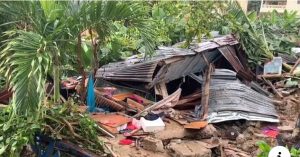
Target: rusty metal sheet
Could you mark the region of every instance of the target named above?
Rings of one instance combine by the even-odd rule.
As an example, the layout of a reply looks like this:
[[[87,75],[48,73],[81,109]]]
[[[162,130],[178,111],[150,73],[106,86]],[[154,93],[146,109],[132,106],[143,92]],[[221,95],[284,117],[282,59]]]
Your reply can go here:
[[[140,56],[135,55],[122,62],[112,63],[103,66],[98,70],[96,74],[96,78],[101,78],[107,80],[121,81],[142,82],[146,83],[148,89],[153,87],[157,83],[163,82],[167,83],[171,81],[179,78],[184,77],[192,73],[200,72],[207,67],[207,64],[203,57],[204,56],[207,58],[208,62],[212,62],[221,56],[217,48],[221,45],[233,45],[238,42],[231,36],[225,36],[217,38],[208,40],[194,45],[189,49],[185,49],[172,47],[159,47],[154,56],[150,58],[146,58],[145,60]],[[228,50],[230,54],[232,52]]]
[[[152,80],[153,74],[158,63],[157,61],[151,61],[153,62],[140,63],[131,65],[125,64],[113,64],[101,67],[97,72],[96,75],[97,78],[104,78],[107,80],[117,80],[130,81],[147,82],[151,82]]]
[[[231,35],[224,35],[226,36],[218,37],[213,39],[214,42],[221,46],[228,45],[234,45],[238,44],[238,41]]]
[[[196,52],[202,52],[206,50],[209,50],[214,49],[219,47],[219,45],[214,42],[210,41],[206,41],[206,42],[199,43],[195,45],[194,45],[192,49]]]
[[[124,109],[124,108],[125,107],[120,104],[114,101],[103,96],[98,90],[94,89],[96,99],[96,103],[99,104],[96,106],[107,106],[118,111],[120,111]]]
[[[206,62],[202,56],[202,54],[207,58],[208,62],[214,62],[214,61],[220,54],[217,49],[212,51],[207,51],[200,53],[195,54],[197,55],[191,56],[187,56],[183,59],[181,60],[168,65],[160,70],[152,81],[149,86],[151,87],[156,84],[160,82],[164,82],[167,83],[171,81],[179,78],[184,77],[192,73],[200,72],[204,70],[207,66]]]
[[[226,45],[228,46],[219,47],[218,49],[220,52],[232,66],[234,69],[239,75],[241,77],[246,80],[250,80],[250,81],[254,79],[254,75],[253,77],[252,72],[249,71],[248,68],[245,68],[237,56],[235,49],[233,47]]]

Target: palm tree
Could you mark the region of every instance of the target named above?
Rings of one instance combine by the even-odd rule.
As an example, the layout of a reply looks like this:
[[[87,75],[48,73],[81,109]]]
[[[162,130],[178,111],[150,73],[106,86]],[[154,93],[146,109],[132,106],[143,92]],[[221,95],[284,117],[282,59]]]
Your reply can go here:
[[[57,100],[59,95],[59,58],[61,49],[60,45],[62,45],[67,35],[65,27],[67,19],[57,18],[64,14],[63,3],[47,2],[32,1],[30,2],[2,2],[0,8],[1,13],[7,16],[8,20],[15,22],[11,30],[9,30],[4,33],[7,39],[4,43],[5,48],[1,52],[1,71],[5,71],[5,75],[13,91],[13,107],[16,114],[27,114],[36,111],[39,107],[44,96],[44,88],[47,74],[50,73],[54,76],[55,91],[54,89],[54,100]]]
[[[110,37],[114,32],[118,31],[114,25],[116,23],[120,23],[136,32],[142,40],[147,52],[152,52],[154,48],[154,34],[149,21],[143,18],[148,15],[140,3],[126,2],[127,3],[108,1],[75,2],[37,1],[25,2],[1,2],[0,7],[0,13],[6,16],[9,21],[15,21],[11,24],[12,28],[4,32],[7,39],[4,42],[4,47],[1,52],[0,61],[1,72],[4,72],[14,93],[13,100],[14,113],[19,114],[28,114],[37,111],[41,104],[44,98],[45,88],[44,89],[47,74],[53,75],[54,81],[54,100],[58,101],[59,95],[60,69],[65,63],[64,58],[70,57],[75,52],[79,65],[74,66],[84,75],[84,70],[83,65],[81,33],[88,29],[92,37],[91,40],[93,47],[93,56],[88,56],[94,59],[93,69],[98,68],[98,54],[102,46],[110,42]],[[94,37],[92,31],[97,32]]]

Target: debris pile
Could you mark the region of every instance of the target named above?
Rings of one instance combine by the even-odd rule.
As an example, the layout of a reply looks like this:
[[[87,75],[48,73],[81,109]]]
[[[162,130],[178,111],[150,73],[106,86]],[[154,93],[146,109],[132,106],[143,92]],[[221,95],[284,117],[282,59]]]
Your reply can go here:
[[[272,103],[271,99],[253,90],[249,87],[239,81],[236,77],[236,73],[232,71],[225,69],[217,69],[212,76],[210,90],[209,113],[208,121],[211,123],[233,120],[244,119],[254,121],[279,122],[278,116],[274,106]]]
[[[273,61],[257,68],[256,74],[247,67],[247,57],[237,41],[231,34],[198,43],[192,43],[189,49],[185,49],[174,47],[160,47],[152,58],[146,58],[136,55],[121,62],[112,63],[102,66],[97,72],[94,92],[96,96],[96,111],[91,116],[99,125],[107,131],[107,135],[116,138],[109,142],[113,146],[111,151],[121,156],[176,156],[180,157],[197,156],[224,156],[254,156],[258,154],[256,142],[261,139],[273,144],[280,140],[287,145],[287,139],[296,139],[297,132],[291,138],[294,128],[291,119],[295,120],[295,116],[288,117],[288,105],[298,106],[297,94],[298,82],[295,82],[295,73],[300,70],[299,59],[289,73],[281,72],[287,69],[281,66],[287,63],[282,57],[275,57]],[[286,131],[291,134],[287,137]]]

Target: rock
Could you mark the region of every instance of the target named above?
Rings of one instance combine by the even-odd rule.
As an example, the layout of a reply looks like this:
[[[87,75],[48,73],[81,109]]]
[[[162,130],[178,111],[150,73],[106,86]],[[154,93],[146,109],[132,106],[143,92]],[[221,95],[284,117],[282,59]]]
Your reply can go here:
[[[261,128],[261,122],[256,122],[255,128]]]
[[[205,139],[213,137],[217,137],[218,135],[218,133],[216,129],[213,125],[210,124],[208,125],[204,128],[200,130],[199,136],[201,136],[201,138]]]
[[[260,133],[254,133],[254,136],[258,138],[268,138],[268,136],[264,134]]]
[[[280,126],[277,128],[281,131],[279,132],[291,132],[296,128],[290,125],[287,126]]]
[[[169,142],[172,143],[174,143],[179,144],[183,141],[180,139],[173,139]]]
[[[227,138],[231,140],[235,140],[239,134],[238,131],[234,130],[236,129],[231,128],[225,131],[225,133],[226,138]]]
[[[251,126],[247,128],[248,132],[252,134],[255,133],[255,128],[252,126]]]
[[[292,133],[292,137],[294,138],[298,136],[299,136],[300,132],[300,129],[299,128],[295,128]]]
[[[244,141],[246,142],[242,143],[242,147],[241,145],[242,150],[247,152],[251,152],[255,150],[256,150],[257,147],[256,146],[255,141]]]
[[[249,126],[256,126],[256,122],[252,121],[248,121],[245,123]]]
[[[237,144],[239,145],[245,142],[246,140],[245,136],[243,134],[239,134],[236,139]]]
[[[195,133],[191,131],[189,131],[185,129],[178,123],[172,120],[170,120],[170,123],[166,123],[166,125],[165,130],[162,131],[156,134],[155,135],[156,138],[163,140],[172,139],[177,138],[175,139],[180,139],[185,137],[188,136],[193,136],[199,132],[198,129]]]
[[[200,143],[204,145],[203,146],[209,149],[215,148],[219,146],[220,146],[221,141],[222,140],[217,137],[213,137],[209,139],[202,139],[201,141],[196,141],[199,143],[200,142]]]
[[[212,153],[211,150],[205,147],[202,142],[194,141],[187,141],[180,144],[171,143],[169,147],[173,152],[172,155],[174,157],[211,157]]]
[[[164,152],[164,148],[163,144],[161,140],[150,137],[145,137],[147,138],[144,138],[141,144],[142,147],[146,150],[152,151],[154,152],[158,151],[160,152]]]

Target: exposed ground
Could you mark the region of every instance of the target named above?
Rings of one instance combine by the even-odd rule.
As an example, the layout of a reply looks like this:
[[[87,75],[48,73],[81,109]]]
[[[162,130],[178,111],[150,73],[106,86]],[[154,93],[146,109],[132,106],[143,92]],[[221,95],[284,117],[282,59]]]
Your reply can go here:
[[[147,135],[159,140],[161,140],[164,145],[163,152],[157,151],[148,151],[141,147],[136,147],[135,144],[127,145],[120,145],[118,141],[125,138],[121,133],[114,139],[105,138],[105,140],[111,147],[116,156],[125,157],[144,157],[148,156],[155,157],[162,157],[175,156],[179,154],[175,149],[183,150],[188,147],[187,154],[180,154],[183,156],[188,156],[191,151],[194,156],[203,156],[208,155],[199,153],[190,146],[194,145],[198,145],[197,148],[201,148],[206,147],[211,147],[211,156],[230,156],[234,157],[251,156],[256,157],[259,152],[257,142],[262,140],[266,142],[271,146],[275,146],[281,143],[282,144],[290,146],[295,145],[298,135],[297,129],[295,129],[300,104],[299,97],[300,95],[298,90],[292,94],[283,98],[283,100],[277,99],[279,103],[274,104],[280,116],[280,123],[276,124],[260,122],[251,122],[242,120],[238,121],[233,121],[209,125],[205,128],[201,130],[190,130],[184,129],[182,125],[172,120],[168,119],[165,122],[166,126],[165,130],[151,135]],[[279,128],[279,135],[275,138],[269,137],[263,133],[263,128],[273,126]],[[199,141],[207,143],[207,146],[203,146]],[[176,147],[171,147],[172,143],[176,145]],[[196,142],[193,144],[189,145],[189,142]]]

